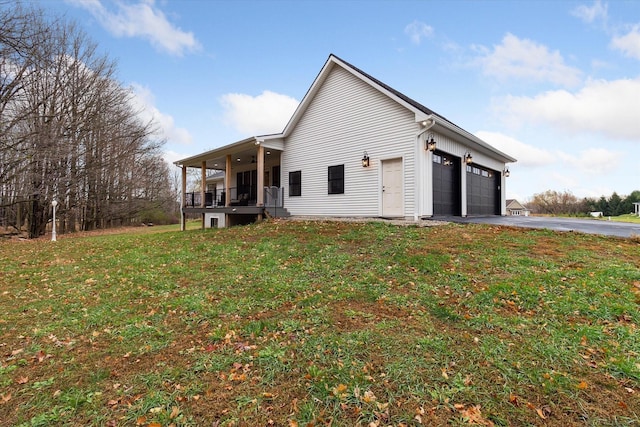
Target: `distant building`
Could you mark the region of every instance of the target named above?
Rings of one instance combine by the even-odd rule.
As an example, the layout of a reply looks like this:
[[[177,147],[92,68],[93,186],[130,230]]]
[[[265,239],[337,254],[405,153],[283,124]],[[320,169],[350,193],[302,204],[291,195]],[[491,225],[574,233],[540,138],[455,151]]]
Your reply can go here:
[[[634,214],[638,216],[640,216],[640,202],[635,202],[633,203],[634,207]]]
[[[515,199],[506,199],[506,214],[513,216],[529,216],[530,210],[523,205]]]

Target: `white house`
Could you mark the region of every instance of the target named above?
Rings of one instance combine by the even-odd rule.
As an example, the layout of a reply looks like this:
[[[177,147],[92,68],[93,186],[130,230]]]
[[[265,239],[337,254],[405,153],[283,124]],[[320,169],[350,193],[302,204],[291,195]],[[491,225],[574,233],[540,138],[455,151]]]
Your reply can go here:
[[[183,212],[201,213],[204,226],[224,226],[253,221],[264,214],[276,216],[286,215],[334,217],[380,217],[418,219],[444,215],[505,215],[505,181],[506,163],[517,161],[438,114],[334,55],[330,55],[282,133],[252,137],[175,162],[183,171]],[[199,193],[185,193],[187,168],[201,169],[202,187]]]
[[[523,205],[515,199],[506,199],[506,215],[515,216],[529,216],[530,210]]]

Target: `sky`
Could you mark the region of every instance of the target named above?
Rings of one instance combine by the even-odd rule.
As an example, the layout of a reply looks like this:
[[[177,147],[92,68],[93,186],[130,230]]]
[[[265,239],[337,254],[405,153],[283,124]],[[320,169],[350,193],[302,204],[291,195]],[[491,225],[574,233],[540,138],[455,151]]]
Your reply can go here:
[[[62,15],[77,22],[104,54],[117,61],[118,80],[134,90],[136,102],[159,123],[166,159],[171,162],[256,135],[280,133],[331,53],[339,57],[422,104],[519,161],[509,165],[511,174],[506,183],[507,197],[527,201],[535,194],[549,190],[570,192],[579,197],[609,197],[614,191],[623,196],[640,189],[640,0],[583,1],[555,0],[426,0],[422,1],[326,0],[271,1],[225,0],[28,0],[54,16]]]

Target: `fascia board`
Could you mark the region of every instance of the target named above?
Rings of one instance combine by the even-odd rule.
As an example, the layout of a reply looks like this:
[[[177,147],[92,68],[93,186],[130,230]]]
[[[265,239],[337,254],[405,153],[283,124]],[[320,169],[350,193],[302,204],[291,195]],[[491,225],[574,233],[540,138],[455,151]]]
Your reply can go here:
[[[447,131],[455,135],[463,137],[467,141],[480,147],[482,151],[495,157],[497,157],[505,163],[514,163],[518,160],[497,149],[487,143],[474,135],[454,125],[447,121],[442,120],[437,117],[434,117],[436,121],[436,126],[439,126],[443,128]]]
[[[191,167],[201,167],[202,162],[213,158],[225,156],[228,154],[232,154],[244,145],[251,146],[248,144],[256,144],[257,140],[256,137],[252,137],[230,144],[187,158],[175,161],[174,164],[180,167],[184,166]]]

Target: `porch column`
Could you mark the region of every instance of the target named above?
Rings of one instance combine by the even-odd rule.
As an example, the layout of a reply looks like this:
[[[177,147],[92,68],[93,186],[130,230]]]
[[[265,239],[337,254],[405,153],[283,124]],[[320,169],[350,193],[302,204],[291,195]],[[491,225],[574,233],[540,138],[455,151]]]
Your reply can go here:
[[[181,210],[180,208],[181,214],[181,231],[185,231],[186,227],[185,220],[185,214],[184,210],[186,205],[186,197],[187,175],[187,166],[183,164],[182,169],[181,195]]]
[[[257,156],[257,199],[256,206],[264,206],[264,148],[262,145],[258,145]]]
[[[202,161],[201,168],[201,208],[206,208],[206,161]],[[202,212],[201,217],[201,228],[204,229],[205,227],[205,214],[206,213]]]
[[[226,207],[230,206],[230,195],[231,171],[231,167],[232,163],[230,154],[229,153],[226,157],[225,178],[225,205]]]

